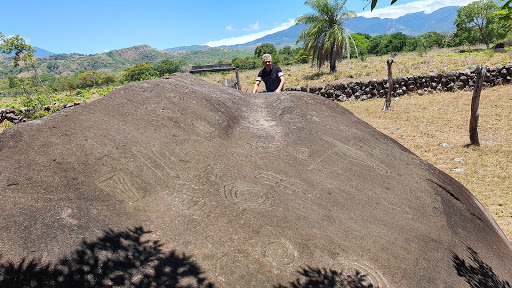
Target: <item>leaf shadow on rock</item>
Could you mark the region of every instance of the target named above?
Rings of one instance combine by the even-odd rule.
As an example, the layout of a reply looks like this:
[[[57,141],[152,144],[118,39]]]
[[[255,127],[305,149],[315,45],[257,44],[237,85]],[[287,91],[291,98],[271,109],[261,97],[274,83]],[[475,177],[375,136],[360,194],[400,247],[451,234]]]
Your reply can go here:
[[[69,256],[54,263],[44,263],[39,260],[31,260],[23,259],[19,263],[9,262],[0,262],[0,287],[71,287],[75,288],[86,287],[180,287],[184,288],[203,287],[213,288],[214,284],[205,277],[203,269],[188,255],[178,253],[174,250],[168,253],[162,250],[163,244],[156,240],[143,240],[144,236],[152,232],[140,227],[117,232],[110,229],[104,231],[102,235],[93,241],[83,241],[78,249]],[[373,288],[366,276],[358,270],[347,273],[328,268],[315,268],[308,266],[298,271],[299,277],[288,286],[278,285],[273,287],[280,288],[292,287],[297,288],[313,287],[322,288],[332,287],[363,288]]]
[[[297,279],[287,285],[287,286],[280,284],[273,288],[332,288],[336,287],[345,288],[374,288],[373,284],[369,281],[368,276],[357,270],[348,272],[340,271],[328,268],[316,268],[308,266],[298,271],[300,275]]]
[[[471,261],[467,261],[457,255],[456,253],[452,252],[452,257],[453,265],[459,277],[462,277],[471,288],[511,288],[510,282],[500,279],[499,275],[496,275],[492,268],[482,260],[476,251],[470,247],[466,245],[466,249],[470,255],[469,260]]]
[[[141,227],[137,227],[118,232],[107,230],[97,240],[90,242],[84,241],[72,256],[62,259],[55,264],[44,264],[36,260],[28,260],[24,259],[18,264],[12,262],[0,263],[0,287],[140,287],[215,287],[204,277],[202,268],[189,256],[175,252],[177,251],[166,252],[161,249],[163,245],[157,240],[143,240],[143,236],[150,233]]]

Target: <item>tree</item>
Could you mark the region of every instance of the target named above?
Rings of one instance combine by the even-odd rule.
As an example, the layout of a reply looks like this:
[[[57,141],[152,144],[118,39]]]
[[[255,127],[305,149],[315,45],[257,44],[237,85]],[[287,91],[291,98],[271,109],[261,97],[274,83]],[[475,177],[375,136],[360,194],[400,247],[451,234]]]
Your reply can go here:
[[[95,71],[86,71],[88,72],[83,72],[78,74],[77,78],[78,82],[78,86],[80,89],[84,89],[96,86],[99,84],[99,77],[97,72]]]
[[[389,53],[393,52],[397,53],[398,52],[402,52],[404,49],[407,43],[409,36],[406,35],[400,32],[396,33],[394,33],[389,35],[387,46],[388,50]]]
[[[265,54],[271,54],[273,57],[277,52],[277,48],[276,50],[275,46],[269,43],[265,43],[258,45],[255,49],[254,56],[260,58]]]
[[[370,54],[383,55],[388,53],[387,46],[387,42],[389,38],[389,35],[384,34],[386,35],[379,35],[372,37],[369,41],[368,47],[367,47],[369,55]]]
[[[158,72],[152,64],[148,62],[144,63],[138,63],[126,69],[125,72],[124,77],[126,81],[131,82],[153,79],[159,76]]]
[[[32,69],[38,81],[45,91],[47,95],[49,104],[52,104],[50,96],[45,86],[41,80],[38,74],[36,66],[37,62],[34,57],[34,53],[37,51],[30,45],[25,43],[25,40],[19,35],[12,36],[7,38],[0,32],[0,53],[8,55],[15,54],[12,57],[14,62],[13,67],[19,67],[19,62],[23,62],[28,71],[29,70]]]
[[[347,57],[350,58],[350,52],[349,41],[342,26],[346,20],[357,17],[354,11],[345,11],[344,6],[347,0],[308,0],[304,3],[310,6],[317,14],[308,14],[300,16],[296,19],[296,24],[306,24],[307,28],[301,31],[297,39],[296,44],[304,40],[304,48],[312,57],[312,62],[316,62],[319,70],[327,60],[330,64],[330,73],[336,72],[336,61],[341,57],[345,48],[347,51]]]
[[[243,70],[255,69],[255,68],[260,66],[257,65],[261,65],[261,58],[259,62],[258,59],[257,59],[253,57],[239,58],[237,57],[233,59],[232,60],[231,64],[232,62],[233,67]]]
[[[457,16],[454,22],[456,29],[454,37],[459,45],[467,44],[472,45],[478,43],[484,43],[488,48],[491,42],[502,39],[506,36],[507,31],[502,26],[498,19],[498,14],[494,13],[498,11],[498,5],[492,0],[479,0],[481,1],[476,1],[460,8],[457,12]]]
[[[499,19],[504,25],[505,23],[505,29],[509,30],[512,29],[512,0],[501,0],[498,2],[503,3],[504,1],[504,3],[499,9],[496,13],[499,15]]]
[[[181,67],[179,63],[172,61],[168,59],[163,59],[155,68],[158,72],[160,77],[161,77],[172,74],[173,73],[179,72],[181,69]]]
[[[309,62],[309,57],[306,51],[301,47],[299,47],[295,49],[294,50],[293,54],[294,52],[293,61],[295,63],[299,63],[304,64]]]

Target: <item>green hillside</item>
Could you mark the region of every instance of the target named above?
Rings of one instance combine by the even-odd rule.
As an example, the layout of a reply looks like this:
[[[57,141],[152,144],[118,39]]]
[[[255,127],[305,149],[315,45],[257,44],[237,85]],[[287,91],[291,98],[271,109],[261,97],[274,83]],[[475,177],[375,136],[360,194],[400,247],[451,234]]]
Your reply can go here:
[[[169,52],[161,50],[157,50],[147,45],[141,45],[128,48],[110,51],[105,53],[89,55],[77,54],[56,54],[45,57],[38,58],[39,73],[53,73],[59,75],[71,75],[76,73],[88,71],[107,72],[113,73],[122,71],[135,64],[148,62],[152,64],[156,64],[165,59],[169,59],[173,61],[184,61],[190,65],[202,65],[216,63],[220,61],[225,62],[231,62],[232,59],[238,57],[242,58],[253,55],[253,48],[239,49],[235,50],[224,48],[213,48],[195,51],[187,51]],[[0,56],[0,78],[4,78],[11,74],[18,75],[24,71],[20,68],[16,68],[12,67],[12,61],[9,57]]]

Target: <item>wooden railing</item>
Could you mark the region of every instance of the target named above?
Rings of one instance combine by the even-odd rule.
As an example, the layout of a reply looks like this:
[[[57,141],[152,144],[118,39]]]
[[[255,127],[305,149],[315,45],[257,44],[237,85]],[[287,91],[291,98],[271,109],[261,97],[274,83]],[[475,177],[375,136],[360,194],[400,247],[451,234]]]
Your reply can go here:
[[[235,88],[236,89],[241,90],[240,80],[239,79],[238,68],[233,67],[232,64],[215,64],[211,65],[192,66],[190,73],[195,74],[193,73],[212,72],[230,71],[234,70],[235,72],[236,77],[235,79],[223,81],[223,85],[229,87]]]

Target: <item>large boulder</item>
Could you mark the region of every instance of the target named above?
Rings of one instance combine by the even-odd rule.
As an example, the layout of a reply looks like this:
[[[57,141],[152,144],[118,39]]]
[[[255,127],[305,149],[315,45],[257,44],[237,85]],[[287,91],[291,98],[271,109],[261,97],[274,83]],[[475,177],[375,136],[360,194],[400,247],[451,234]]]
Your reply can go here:
[[[140,287],[209,287],[331,287],[335,284],[344,287],[466,287],[480,283],[507,285],[512,279],[512,247],[490,215],[465,187],[337,104],[314,94],[295,92],[251,94],[211,84],[187,74],[175,74],[167,78],[129,84],[96,101],[64,110],[43,119],[15,125],[0,135],[0,287],[29,283],[34,286],[73,287],[135,286]]]

